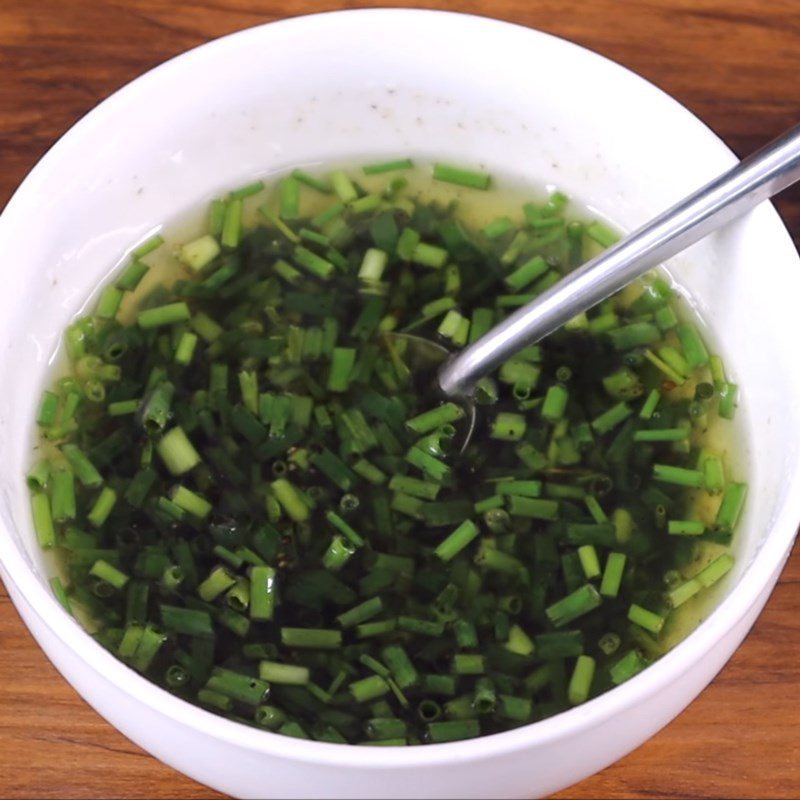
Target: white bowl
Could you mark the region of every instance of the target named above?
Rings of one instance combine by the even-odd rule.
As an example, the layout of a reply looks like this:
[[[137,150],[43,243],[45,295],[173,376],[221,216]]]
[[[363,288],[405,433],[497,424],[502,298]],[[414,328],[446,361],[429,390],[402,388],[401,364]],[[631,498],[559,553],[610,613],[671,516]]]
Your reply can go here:
[[[681,711],[706,685],[739,645],[767,599],[790,549],[800,514],[800,376],[794,346],[800,266],[790,238],[769,204],[696,247],[669,266],[711,329],[736,380],[743,386],[741,463],[751,484],[736,573],[718,607],[688,638],[643,674],[583,706],[531,726],[471,741],[414,748],[362,748],[303,741],[254,730],[187,704],[144,680],[100,647],[59,607],[45,584],[48,567],[34,541],[23,474],[29,462],[34,411],[60,331],[127,248],[178,211],[264,171],[300,164],[412,154],[489,167],[570,191],[628,229],[736,162],[726,146],[687,110],[638,76],[584,49],[545,34],[487,19],[427,11],[377,10],[341,12],[292,19],[237,33],[182,55],[124,87],[77,124],[37,165],[0,217],[0,252],[5,253],[4,290],[0,298],[0,448],[0,573],[23,618],[56,667],[97,711],[135,742],[163,761],[211,787],[240,797],[517,797],[548,794],[590,775],[641,744]]]

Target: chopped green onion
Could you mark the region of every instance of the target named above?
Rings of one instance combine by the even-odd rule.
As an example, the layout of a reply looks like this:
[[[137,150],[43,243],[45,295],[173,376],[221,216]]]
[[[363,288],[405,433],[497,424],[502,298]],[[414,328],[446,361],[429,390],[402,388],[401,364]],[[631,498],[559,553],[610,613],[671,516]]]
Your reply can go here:
[[[585,655],[579,655],[576,662],[569,684],[567,694],[570,704],[574,705],[578,705],[584,702],[588,699],[590,693],[595,671],[596,663],[592,657]]]
[[[562,627],[601,605],[602,600],[595,587],[590,584],[585,584],[559,601],[553,604],[546,609],[547,616],[555,627]]]
[[[484,190],[488,189],[491,182],[490,175],[449,165],[439,163],[434,165],[433,172],[433,178],[436,180],[451,183],[469,188]]]

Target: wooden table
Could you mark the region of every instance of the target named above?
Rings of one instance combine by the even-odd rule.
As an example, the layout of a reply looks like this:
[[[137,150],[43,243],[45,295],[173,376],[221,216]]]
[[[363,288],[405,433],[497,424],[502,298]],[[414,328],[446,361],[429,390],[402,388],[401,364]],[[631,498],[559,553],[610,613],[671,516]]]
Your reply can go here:
[[[655,82],[704,119],[739,153],[748,153],[799,120],[800,101],[800,0],[542,0],[466,0],[419,4],[494,16],[558,34],[607,55]],[[2,0],[0,12],[0,201],[3,205],[17,184],[56,138],[98,102],[143,71],[210,38],[276,18],[336,8],[336,3],[316,0]],[[800,551],[795,552],[766,610],[742,647],[710,688],[671,725],[634,753],[598,775],[562,793],[561,797],[797,798],[800,794],[800,592]],[[211,797],[214,793],[169,769],[137,748],[95,714],[60,677],[34,643],[0,585],[0,798]],[[788,192],[777,204],[792,233],[800,234],[800,191]],[[345,7],[395,4],[344,2]],[[3,254],[8,269],[14,254]]]

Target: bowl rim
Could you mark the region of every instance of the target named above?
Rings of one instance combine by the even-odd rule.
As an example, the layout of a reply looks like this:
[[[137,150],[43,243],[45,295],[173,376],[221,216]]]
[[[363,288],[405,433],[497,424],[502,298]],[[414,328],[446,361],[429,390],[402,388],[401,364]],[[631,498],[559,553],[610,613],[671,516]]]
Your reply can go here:
[[[705,653],[710,651],[747,615],[789,554],[800,518],[800,467],[796,472],[769,533],[741,575],[735,590],[725,597],[693,632],[646,670],[625,683],[580,706],[535,723],[470,740],[408,748],[372,748],[295,739],[228,720],[174,696],[129,668],[96,642],[75,620],[68,616],[19,551],[5,525],[0,526],[0,572],[57,640],[108,682],[157,714],[235,747],[297,762],[372,770],[441,765],[511,753],[568,737],[584,729],[595,727],[677,681]],[[735,155],[698,117],[656,85],[609,58],[560,37],[525,26],[488,17],[457,12],[407,8],[374,8],[331,11],[286,18],[239,30],[176,55],[122,86],[78,121],[45,153],[13,194],[0,217],[0,243],[13,228],[18,215],[22,218],[35,208],[35,194],[39,184],[46,182],[52,165],[69,156],[101,121],[118,113],[166,75],[219,52],[232,51],[244,40],[279,35],[281,31],[327,20],[336,25],[371,17],[392,24],[386,17],[416,17],[420,25],[445,21],[452,35],[453,26],[491,26],[502,35],[527,35],[533,40],[545,40],[597,68],[616,73],[615,77],[659,96],[662,103],[679,122],[714,145],[731,164],[737,163]],[[787,232],[771,203],[762,221],[765,234],[790,246],[788,258],[800,263]]]

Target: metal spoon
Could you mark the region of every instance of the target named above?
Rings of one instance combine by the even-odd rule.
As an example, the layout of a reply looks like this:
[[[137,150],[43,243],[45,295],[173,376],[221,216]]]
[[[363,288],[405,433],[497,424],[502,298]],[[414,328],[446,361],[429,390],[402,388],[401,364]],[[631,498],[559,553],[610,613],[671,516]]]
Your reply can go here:
[[[638,277],[779,192],[800,180],[800,129],[798,125],[647,223],[559,281],[556,285],[516,311],[474,343],[454,355],[439,345],[417,336],[398,333],[395,338],[405,340],[406,353],[424,353],[425,360],[438,359],[440,366],[436,379],[440,390],[447,397],[458,398],[465,404],[470,422],[463,451],[474,427],[474,408],[472,396],[476,381],[499,366],[522,348],[537,341],[630,283]]]
[[[477,379],[497,367],[519,350],[552,332],[578,314],[589,309],[638,277],[794,183],[800,179],[800,124],[621,240],[594,259],[566,276],[550,289],[511,315],[474,343],[443,364],[438,375],[439,386],[446,396],[462,396],[470,394]]]

